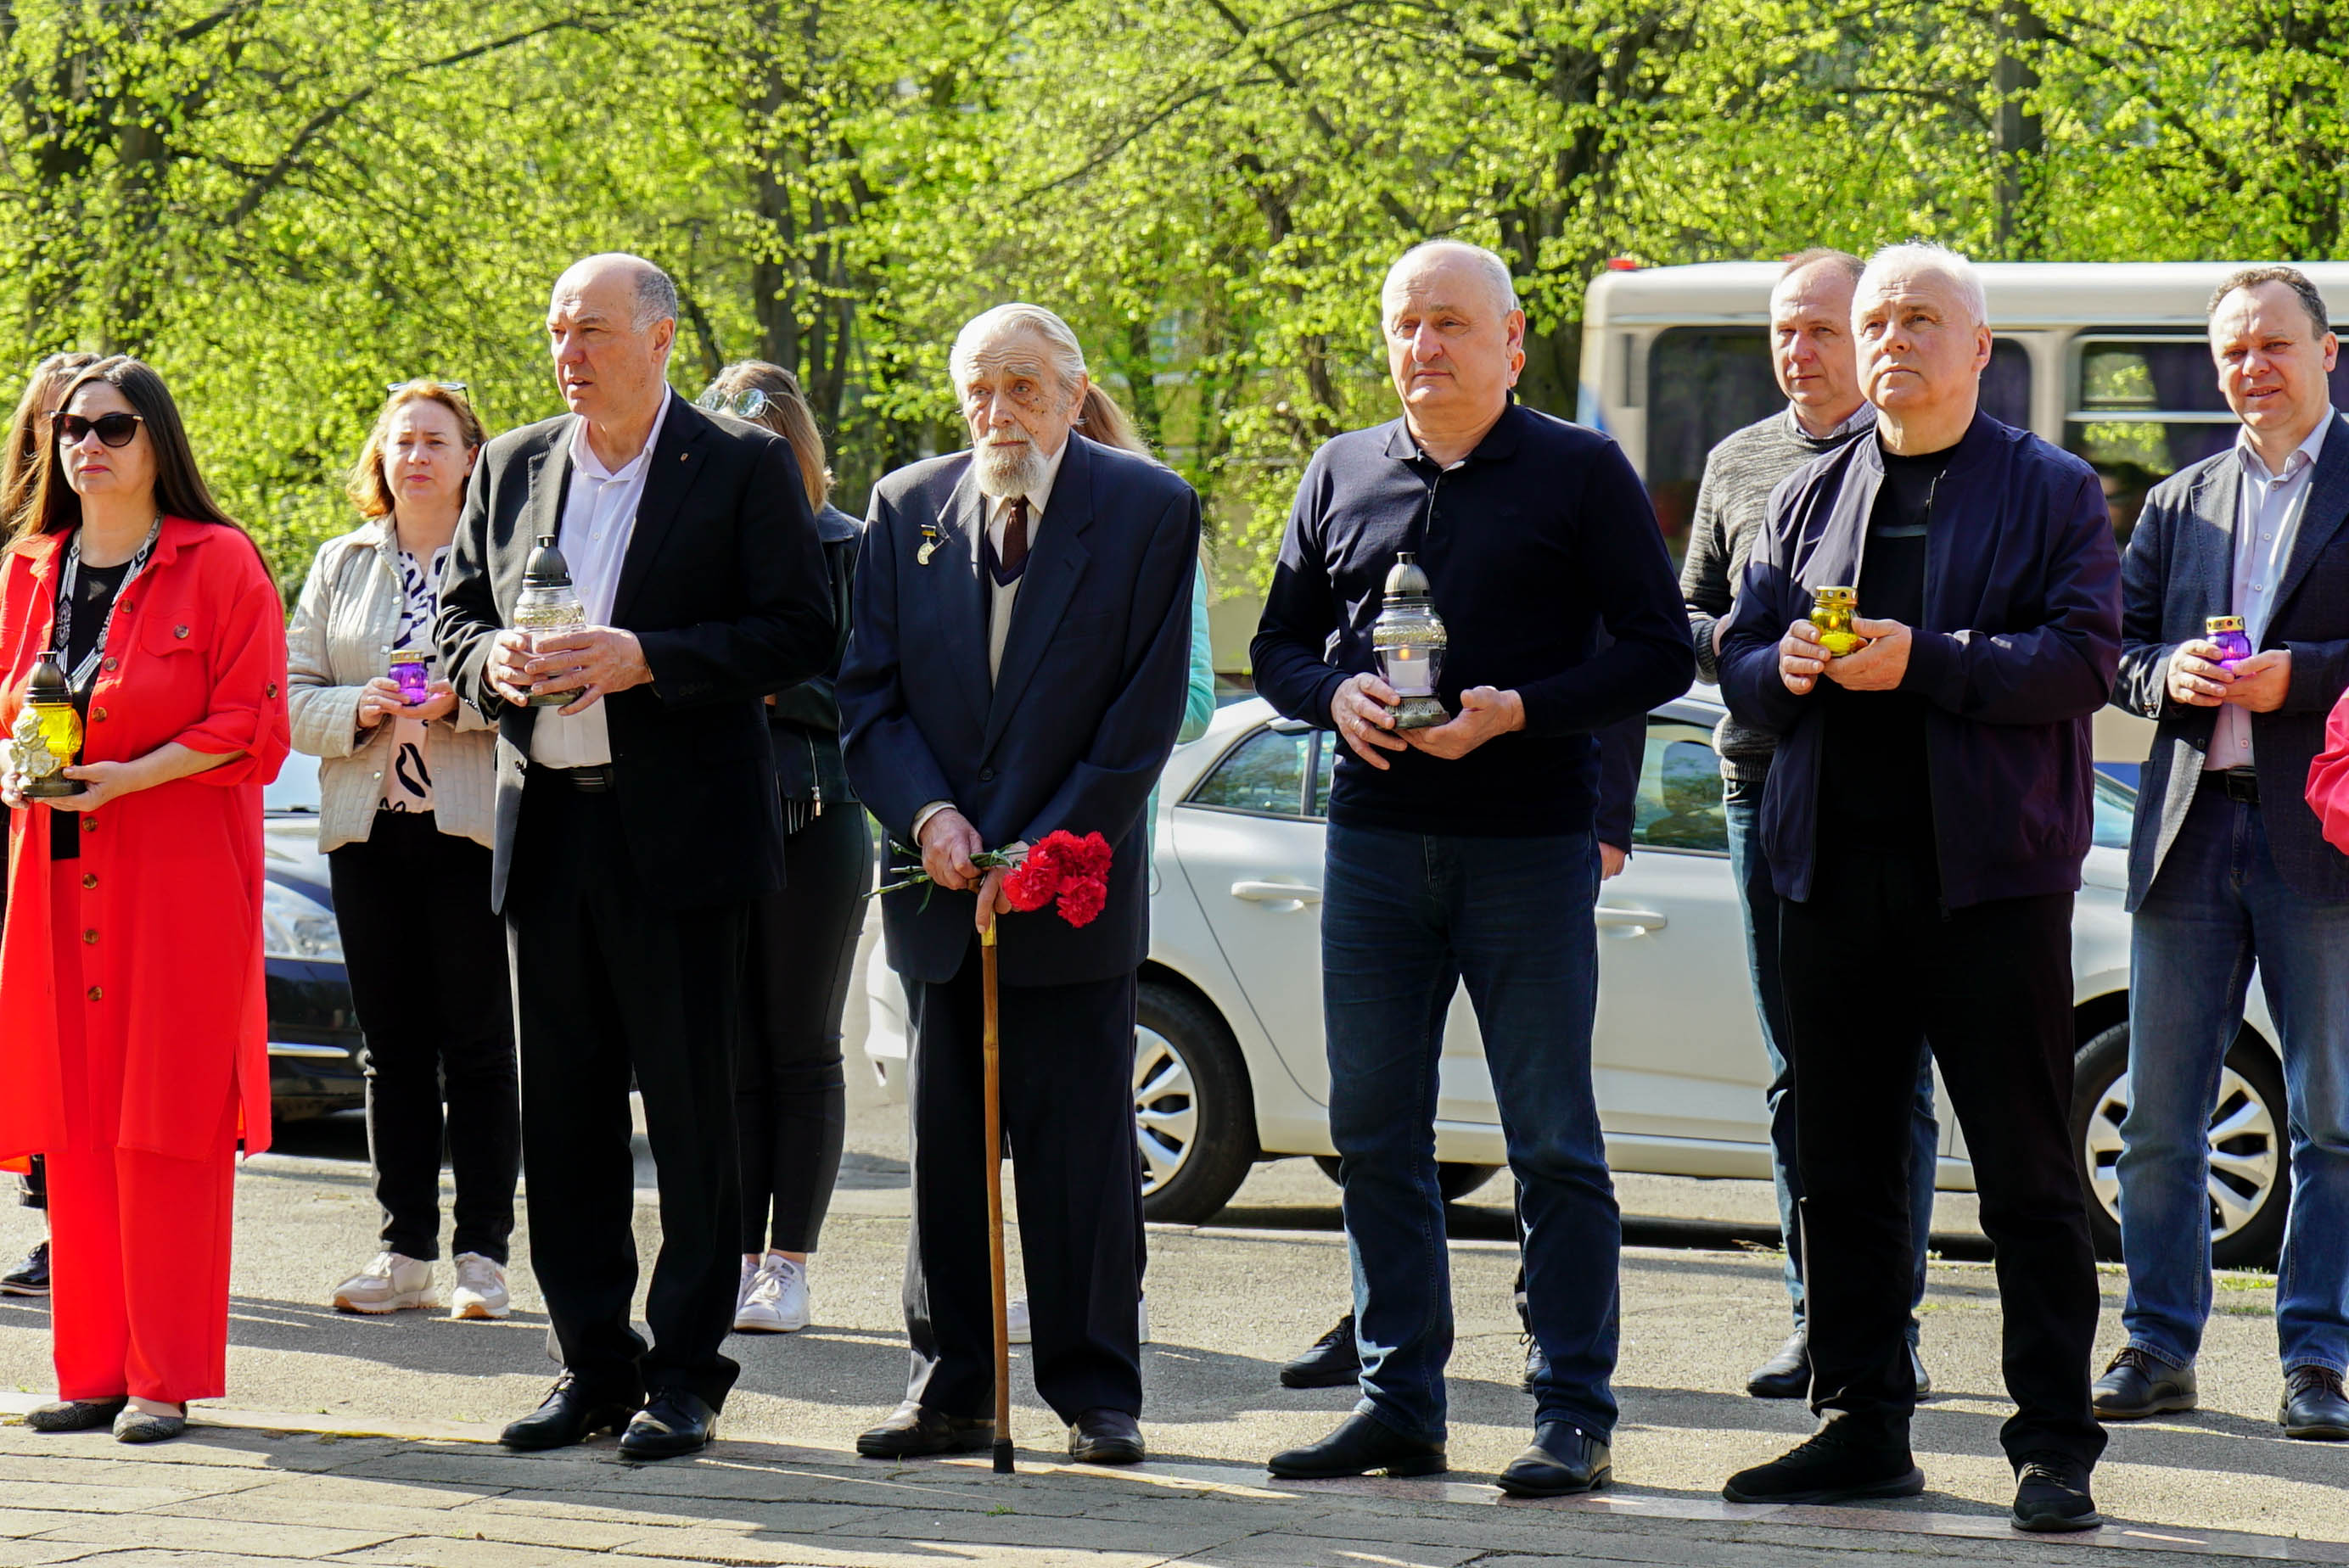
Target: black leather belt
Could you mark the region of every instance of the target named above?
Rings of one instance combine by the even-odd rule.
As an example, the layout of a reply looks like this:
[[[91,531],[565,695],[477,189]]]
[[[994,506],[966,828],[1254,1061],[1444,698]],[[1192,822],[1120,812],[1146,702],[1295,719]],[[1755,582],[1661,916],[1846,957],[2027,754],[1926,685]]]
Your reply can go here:
[[[2202,787],[2222,792],[2230,800],[2254,805],[2261,803],[2256,770],[2248,767],[2220,770],[2205,770],[2202,775]]]
[[[609,765],[594,766],[565,769],[541,765],[532,768],[532,775],[586,794],[610,792],[614,789],[615,769]]]

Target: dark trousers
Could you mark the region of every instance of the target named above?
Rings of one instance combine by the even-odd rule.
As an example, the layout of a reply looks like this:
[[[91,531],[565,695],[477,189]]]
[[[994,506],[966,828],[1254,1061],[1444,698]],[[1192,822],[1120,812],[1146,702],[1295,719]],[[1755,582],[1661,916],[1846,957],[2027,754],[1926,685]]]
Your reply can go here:
[[[1971,1149],[1984,1230],[1993,1243],[2002,1308],[2002,1370],[2016,1409],[2001,1434],[2011,1460],[2044,1449],[2093,1463],[2106,1439],[2089,1408],[2090,1365],[2099,1303],[2082,1191],[2069,1144],[2074,1046],[2070,893],[2005,899],[1944,913],[1931,858],[1837,853],[1822,847],[1810,901],[1781,906],[1782,959],[1799,1096],[1798,1133],[1814,1409],[1905,1442],[1916,1396],[1905,1341],[1913,1273],[1910,1193],[1915,1060],[1899,1043],[1924,1035]]]
[[[364,1032],[368,1137],[385,1249],[426,1261],[439,1257],[440,1178],[444,1149],[455,1177],[452,1249],[507,1263],[521,1155],[519,1096],[511,988],[503,927],[490,902],[492,851],[468,839],[439,831],[433,814],[378,811],[368,838],[337,846],[328,855],[335,903],[357,1019]]]
[[[1731,872],[1737,884],[1746,933],[1749,973],[1771,1080],[1764,1096],[1769,1120],[1772,1175],[1786,1254],[1784,1275],[1795,1326],[1804,1326],[1806,1301],[1798,1227],[1803,1187],[1797,1158],[1797,1093],[1795,1069],[1788,1049],[1784,983],[1780,972],[1780,901],[1761,841],[1759,818],[1764,782],[1751,778],[1724,779],[1723,803]],[[1918,1068],[1910,1119],[1913,1144],[1909,1191],[1914,1261],[1908,1338],[1915,1346],[1920,1336],[1913,1307],[1923,1298],[1938,1165],[1939,1138],[1932,1060],[1920,1036],[1911,1043]]]
[[[843,1018],[874,865],[873,842],[865,813],[852,801],[813,818],[785,840],[786,888],[754,906],[750,925],[749,1016],[741,1034],[735,1102],[743,1189],[740,1252],[814,1253],[841,1163],[845,1117]]]
[[[47,1183],[44,1159],[40,1154],[30,1156],[27,1171],[20,1175],[20,1206],[36,1210],[47,1210]]]
[[[747,905],[666,908],[628,861],[618,806],[613,795],[578,793],[533,769],[525,793],[505,913],[513,971],[522,1068],[523,1156],[533,1267],[567,1367],[588,1387],[617,1397],[676,1387],[720,1407],[740,1368],[719,1348],[730,1328],[739,1276],[740,1195],[733,1114],[733,1064],[748,918]],[[637,1273],[629,1091],[632,1069],[641,1098],[659,1185],[660,1244],[646,1307],[652,1347],[629,1326]],[[691,867],[665,867],[660,875],[691,875]]]
[[[1132,975],[1061,986],[1002,987],[999,997],[1003,1122],[1013,1148],[1020,1249],[1031,1314],[1034,1380],[1040,1395],[1065,1421],[1095,1408],[1140,1415],[1142,1398],[1135,1292],[1140,1237],[1139,1168],[1131,1100],[1136,981]],[[985,1186],[990,1169],[983,1126],[982,966],[976,938],[951,982],[908,985],[913,1030],[909,1075],[914,1207],[903,1295],[913,1358],[907,1398],[957,1417],[991,1415],[994,1398]]]

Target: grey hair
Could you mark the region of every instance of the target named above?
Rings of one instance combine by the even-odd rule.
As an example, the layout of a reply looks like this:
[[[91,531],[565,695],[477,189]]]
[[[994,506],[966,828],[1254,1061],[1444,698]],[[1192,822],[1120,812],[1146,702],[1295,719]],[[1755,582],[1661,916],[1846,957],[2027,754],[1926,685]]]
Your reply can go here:
[[[632,325],[637,332],[646,332],[661,320],[678,320],[680,309],[679,295],[674,281],[661,267],[640,258],[630,258],[637,263],[636,277],[636,307]]]
[[[1930,273],[1941,276],[1955,286],[1971,315],[1971,325],[1982,326],[1990,325],[1986,294],[1976,269],[1967,257],[1945,246],[1926,242],[1915,242],[1882,246],[1869,257],[1855,293],[1864,291],[1869,283],[1886,273],[1903,271]]]
[[[2278,283],[2293,294],[2311,319],[2315,335],[2320,338],[2331,330],[2326,304],[2313,283],[2300,269],[2286,265],[2265,265],[2241,268],[2229,275],[2214,291],[2206,313],[2214,319],[2220,305],[2230,293]]]
[[[967,381],[972,362],[982,345],[1006,333],[1023,333],[1040,338],[1047,346],[1047,360],[1063,393],[1071,393],[1089,372],[1076,334],[1060,315],[1042,306],[1012,301],[991,308],[968,321],[958,333],[949,355],[949,374],[958,387]]]
[[[1825,263],[1830,264],[1856,287],[1868,264],[1856,254],[1837,248],[1820,246],[1806,249],[1787,257],[1777,280],[1782,283],[1814,266]]]
[[[1381,300],[1416,260],[1436,252],[1464,256],[1484,278],[1505,315],[1521,308],[1508,264],[1496,252],[1462,240],[1444,238],[1423,242],[1408,249],[1389,269],[1381,287]]]

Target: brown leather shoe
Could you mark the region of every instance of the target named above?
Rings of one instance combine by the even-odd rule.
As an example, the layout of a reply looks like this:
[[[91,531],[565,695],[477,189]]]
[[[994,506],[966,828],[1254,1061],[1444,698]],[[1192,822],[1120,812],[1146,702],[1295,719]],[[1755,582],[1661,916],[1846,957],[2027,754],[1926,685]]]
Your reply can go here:
[[[897,1459],[984,1450],[990,1446],[996,1431],[992,1418],[960,1417],[924,1408],[910,1400],[900,1405],[886,1419],[859,1436],[855,1449],[863,1458]]]

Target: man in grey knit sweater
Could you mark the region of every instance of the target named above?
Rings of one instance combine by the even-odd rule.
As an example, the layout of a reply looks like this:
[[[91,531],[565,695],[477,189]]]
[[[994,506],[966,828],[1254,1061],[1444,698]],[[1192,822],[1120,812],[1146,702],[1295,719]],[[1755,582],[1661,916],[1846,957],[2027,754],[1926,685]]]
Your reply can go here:
[[[1718,638],[1779,483],[1806,464],[1874,428],[1874,412],[1861,399],[1851,324],[1851,304],[1863,263],[1847,253],[1819,248],[1789,259],[1771,296],[1772,365],[1789,407],[1729,435],[1709,452],[1697,499],[1682,581],[1702,680],[1718,684]],[[1810,1367],[1797,1218],[1802,1193],[1795,1146],[1795,1082],[1787,1052],[1785,1010],[1778,961],[1779,901],[1758,838],[1759,808],[1777,737],[1725,717],[1713,738],[1721,758],[1732,867],[1746,918],[1749,965],[1760,1026],[1773,1076],[1768,1092],[1774,1180],[1787,1251],[1785,1276],[1795,1327],[1778,1353],[1749,1377],[1748,1392],[1759,1398],[1803,1398],[1809,1392]],[[1912,1112],[1915,1161],[1911,1173],[1915,1297],[1921,1297],[1937,1162],[1932,1069],[1921,1040],[1915,1042],[1920,1078]],[[1917,1326],[1913,1315],[1909,1334],[1919,1397],[1927,1393],[1930,1380],[1916,1356]]]

